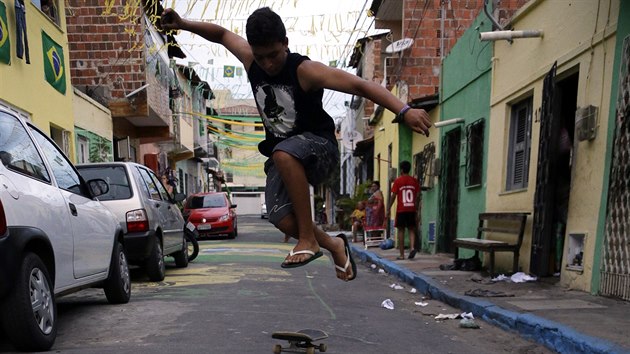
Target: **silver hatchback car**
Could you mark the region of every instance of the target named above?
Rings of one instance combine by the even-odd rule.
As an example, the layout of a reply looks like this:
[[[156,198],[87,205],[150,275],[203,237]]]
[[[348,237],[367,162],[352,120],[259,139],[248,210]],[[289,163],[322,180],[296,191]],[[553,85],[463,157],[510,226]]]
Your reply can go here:
[[[108,182],[110,191],[99,196],[99,200],[111,211],[116,215],[124,232],[124,247],[129,263],[144,267],[150,281],[162,281],[165,276],[164,256],[173,256],[177,267],[188,267],[188,249],[184,233],[184,220],[177,204],[185,199],[185,195],[180,193],[173,195],[169,194],[155,173],[146,166],[131,162],[112,162],[110,163],[95,163],[78,165],[77,168],[85,179],[101,178]]]
[[[56,298],[89,287],[102,287],[109,303],[127,303],[131,295],[130,277],[123,247],[123,233],[115,216],[95,198],[108,190],[107,184],[102,178],[84,180],[59,147],[38,128],[0,107],[0,323],[7,339],[19,350],[30,351],[48,350],[54,343],[58,328]]]

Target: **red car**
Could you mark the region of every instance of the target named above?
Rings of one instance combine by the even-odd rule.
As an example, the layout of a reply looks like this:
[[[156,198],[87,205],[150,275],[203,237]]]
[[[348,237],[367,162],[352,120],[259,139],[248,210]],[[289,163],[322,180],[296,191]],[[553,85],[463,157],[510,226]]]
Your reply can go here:
[[[237,225],[236,204],[232,204],[225,192],[209,192],[205,193],[194,194],[188,197],[184,206],[184,210],[183,214],[184,218],[194,224],[199,234],[199,238],[207,238],[213,236],[226,235],[230,238],[234,238],[238,235]]]

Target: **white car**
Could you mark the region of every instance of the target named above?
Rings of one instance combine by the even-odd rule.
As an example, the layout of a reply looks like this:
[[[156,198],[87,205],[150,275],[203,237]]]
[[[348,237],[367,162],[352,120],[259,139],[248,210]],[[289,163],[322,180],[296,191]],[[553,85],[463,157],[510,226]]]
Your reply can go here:
[[[101,178],[105,179],[110,187],[109,191],[98,198],[116,217],[119,222],[124,233],[124,249],[130,264],[143,267],[151,281],[163,281],[166,271],[164,257],[171,256],[175,259],[176,266],[182,268],[188,266],[188,249],[184,231],[185,222],[177,203],[183,201],[186,197],[183,193],[170,194],[155,173],[147,167],[133,162],[104,162],[100,163],[81,164],[76,167],[85,179]]]
[[[57,331],[56,297],[89,287],[102,287],[109,303],[128,303],[131,293],[129,270],[122,243],[123,233],[114,215],[95,198],[110,188],[104,180],[97,179],[86,182],[56,144],[36,127],[7,111],[0,108],[0,322],[8,340],[19,350],[28,351],[48,350],[54,343]]]

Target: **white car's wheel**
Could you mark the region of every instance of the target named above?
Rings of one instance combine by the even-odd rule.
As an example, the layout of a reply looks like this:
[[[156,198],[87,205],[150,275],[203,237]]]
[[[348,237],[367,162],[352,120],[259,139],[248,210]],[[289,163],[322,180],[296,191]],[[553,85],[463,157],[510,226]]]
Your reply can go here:
[[[182,244],[182,250],[177,252],[173,254],[173,257],[175,261],[176,266],[179,268],[184,268],[188,266],[189,260],[189,250],[187,238],[184,236]]]
[[[44,351],[50,349],[54,343],[57,333],[56,310],[52,283],[47,268],[38,255],[28,252],[24,257],[14,287],[2,304],[1,309],[2,322],[5,333],[16,348],[23,351]]]
[[[106,297],[110,303],[115,304],[128,303],[131,296],[131,283],[127,259],[126,258],[122,244],[117,241],[114,246],[110,267],[109,275],[104,285],[104,290]]]
[[[146,270],[148,277],[152,281],[162,281],[165,277],[165,265],[163,252],[162,247],[160,240],[156,237],[154,241],[153,247],[151,252],[146,262]]]

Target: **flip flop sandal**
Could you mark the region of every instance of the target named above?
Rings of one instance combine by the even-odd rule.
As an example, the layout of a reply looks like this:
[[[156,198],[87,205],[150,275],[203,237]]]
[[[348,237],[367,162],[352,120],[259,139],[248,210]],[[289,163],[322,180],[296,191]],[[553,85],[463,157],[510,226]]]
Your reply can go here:
[[[406,258],[403,256],[397,256],[396,260],[403,260]]]
[[[302,266],[303,266],[320,257],[323,255],[323,251],[314,252],[310,250],[305,250],[295,251],[291,250],[288,256],[292,256],[300,254],[308,254],[312,256],[300,262],[295,262],[287,263],[286,261],[281,264],[282,269],[283,268],[296,268]]]
[[[352,256],[348,241],[344,234],[340,234],[335,237],[343,238],[342,239],[344,242],[344,246],[347,260],[344,266],[342,267],[335,264],[335,269],[341,272],[347,273],[348,267],[351,266],[352,270],[352,277],[348,277],[347,282],[355,279],[357,275],[357,268]]]
[[[412,259],[414,258],[416,254],[416,250],[415,249],[411,251],[408,257],[408,259]]]

